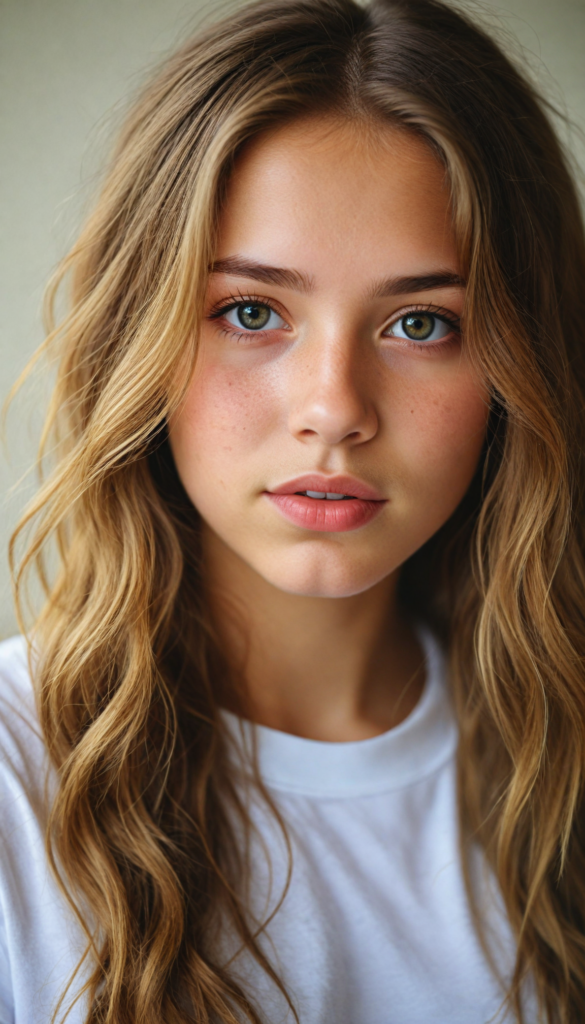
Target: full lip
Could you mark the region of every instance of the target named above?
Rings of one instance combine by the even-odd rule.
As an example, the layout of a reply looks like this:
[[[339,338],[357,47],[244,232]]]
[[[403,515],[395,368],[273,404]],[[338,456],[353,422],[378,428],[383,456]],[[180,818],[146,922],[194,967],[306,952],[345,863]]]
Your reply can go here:
[[[347,475],[336,475],[330,476],[314,473],[310,473],[295,478],[275,487],[267,488],[265,493],[276,495],[296,494],[309,490],[319,492],[342,494],[367,501],[374,501],[383,503],[387,500],[374,488],[354,477]]]

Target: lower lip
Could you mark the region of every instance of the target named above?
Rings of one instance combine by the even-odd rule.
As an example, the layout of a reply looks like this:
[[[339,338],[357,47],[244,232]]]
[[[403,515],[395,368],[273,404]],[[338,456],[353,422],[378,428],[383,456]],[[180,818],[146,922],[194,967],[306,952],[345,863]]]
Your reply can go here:
[[[299,494],[275,494],[265,491],[266,495],[288,521],[300,527],[316,532],[345,532],[357,529],[372,521],[381,511],[387,502],[361,499],[339,500],[313,499]]]

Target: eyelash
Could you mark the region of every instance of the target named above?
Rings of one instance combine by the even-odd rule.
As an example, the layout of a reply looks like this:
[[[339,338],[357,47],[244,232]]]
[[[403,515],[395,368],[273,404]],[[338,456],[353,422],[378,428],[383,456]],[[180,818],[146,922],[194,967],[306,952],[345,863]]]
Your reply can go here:
[[[440,349],[444,350],[457,342],[461,335],[461,319],[455,316],[444,308],[428,304],[417,304],[401,310],[399,315],[394,317],[386,326],[384,330],[388,329],[410,314],[415,313],[430,313],[450,327],[455,339],[449,335],[435,342],[417,342],[413,339],[394,338],[406,347],[420,351],[430,352]]]
[[[284,320],[287,320],[276,307],[273,300],[254,294],[239,294],[230,296],[227,302],[223,300],[214,306],[207,315],[208,321],[215,321],[240,305],[257,303],[269,308]],[[269,332],[260,330],[254,331],[236,330],[230,325],[220,327],[221,333],[237,340],[252,338],[262,338]]]
[[[244,303],[255,303],[266,306],[278,315],[285,319],[283,315],[275,306],[274,301],[255,294],[231,295],[228,301],[223,300],[214,306],[207,315],[208,321],[216,321],[226,314]],[[438,307],[431,304],[417,304],[401,310],[399,315],[389,322],[383,330],[387,330],[407,315],[418,312],[432,314],[449,326],[454,334],[459,336],[461,332],[460,319],[442,307]],[[417,342],[413,339],[395,338],[406,347],[419,351],[424,350],[429,351],[444,349],[454,343],[448,334],[446,339],[428,343],[422,342]],[[263,338],[269,331],[238,331],[230,327],[221,327],[221,333],[237,340],[252,338]]]

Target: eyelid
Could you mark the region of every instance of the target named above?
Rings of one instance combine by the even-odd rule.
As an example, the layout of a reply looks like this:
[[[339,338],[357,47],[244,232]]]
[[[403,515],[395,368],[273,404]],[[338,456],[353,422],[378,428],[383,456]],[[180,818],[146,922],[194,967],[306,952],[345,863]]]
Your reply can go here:
[[[285,311],[279,302],[272,298],[253,293],[244,294],[240,292],[216,301],[206,315],[206,319],[213,321],[218,319],[230,311],[245,303],[258,303],[268,307],[285,321],[287,328],[271,328],[270,330],[282,330],[291,329],[290,321]],[[381,331],[381,336],[392,337],[384,334],[388,329],[404,317],[412,313],[420,312],[431,313],[446,322],[456,333],[460,333],[461,327],[461,317],[455,314],[450,310],[433,304],[413,303],[394,312],[391,317],[385,321]],[[258,336],[262,334],[262,330],[246,332],[244,328],[237,332],[233,325],[229,325],[231,332],[242,334],[254,334]],[[441,340],[435,344],[442,344]]]
[[[216,320],[232,310],[243,304],[250,303],[255,303],[266,306],[283,319],[287,325],[287,329],[290,329],[290,325],[289,318],[280,304],[276,300],[251,293],[245,294],[240,294],[227,297],[213,304],[206,318],[209,320]],[[249,333],[262,334],[261,330],[254,332],[246,332],[242,327],[242,333]]]
[[[425,304],[420,303],[409,305],[398,310],[385,322],[381,332],[382,337],[388,329],[404,317],[416,312],[429,313],[434,315],[448,324],[455,331],[460,332],[461,328],[461,318],[448,309],[431,304]]]

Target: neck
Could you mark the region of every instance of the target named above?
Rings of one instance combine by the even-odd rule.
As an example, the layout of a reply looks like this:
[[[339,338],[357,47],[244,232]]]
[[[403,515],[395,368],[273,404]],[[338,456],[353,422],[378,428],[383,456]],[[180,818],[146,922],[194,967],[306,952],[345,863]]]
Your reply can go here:
[[[424,677],[421,653],[413,633],[398,612],[396,597],[397,572],[363,593],[341,598],[311,597],[286,593],[266,581],[212,533],[206,530],[204,548],[209,599],[217,633],[234,676],[243,683],[239,702],[234,693],[224,701],[228,708],[260,724],[308,738],[332,741],[366,739],[396,726],[411,712],[421,694]]]

